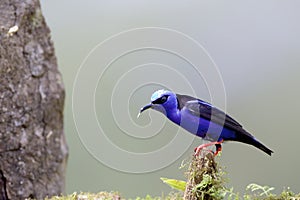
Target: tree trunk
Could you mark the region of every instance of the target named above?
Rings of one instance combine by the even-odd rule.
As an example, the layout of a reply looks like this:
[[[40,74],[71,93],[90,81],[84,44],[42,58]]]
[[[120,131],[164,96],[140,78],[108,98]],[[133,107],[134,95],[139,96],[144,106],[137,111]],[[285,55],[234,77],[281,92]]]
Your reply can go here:
[[[58,72],[56,59],[53,46],[50,37],[50,32],[42,15],[38,0],[12,0],[8,1],[0,1],[0,200],[7,199],[24,199],[29,197],[38,199],[42,199],[47,196],[60,195],[64,190],[64,180],[68,151],[63,131],[63,117],[64,89],[60,73]]]

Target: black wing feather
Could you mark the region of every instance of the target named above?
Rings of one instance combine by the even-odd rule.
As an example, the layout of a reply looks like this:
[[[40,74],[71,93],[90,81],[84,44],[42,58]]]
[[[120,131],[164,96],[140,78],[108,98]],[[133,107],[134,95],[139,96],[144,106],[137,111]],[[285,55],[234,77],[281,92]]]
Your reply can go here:
[[[241,124],[240,124],[235,120],[231,117],[222,111],[217,108],[214,107],[210,104],[202,100],[186,95],[175,94],[177,95],[178,107],[179,111],[180,110],[184,108],[189,110],[193,115],[201,117],[209,120],[213,122],[236,131],[240,132],[240,131],[244,132],[244,131]]]

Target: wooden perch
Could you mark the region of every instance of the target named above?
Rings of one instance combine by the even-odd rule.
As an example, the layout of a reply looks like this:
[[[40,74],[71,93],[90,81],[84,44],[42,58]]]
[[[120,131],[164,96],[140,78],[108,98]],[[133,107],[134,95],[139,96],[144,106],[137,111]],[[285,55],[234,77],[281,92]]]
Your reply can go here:
[[[205,199],[206,200],[214,199],[218,199],[219,189],[223,187],[221,184],[221,178],[218,172],[217,164],[215,161],[213,153],[209,151],[203,150],[199,156],[194,156],[190,164],[188,171],[188,178],[186,187],[184,195],[184,199],[191,200]]]

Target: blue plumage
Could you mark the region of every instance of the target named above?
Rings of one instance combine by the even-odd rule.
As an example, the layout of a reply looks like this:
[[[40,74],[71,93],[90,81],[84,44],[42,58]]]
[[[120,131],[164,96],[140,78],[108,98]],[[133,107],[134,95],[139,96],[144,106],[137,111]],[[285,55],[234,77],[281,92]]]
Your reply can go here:
[[[190,96],[177,94],[167,90],[157,90],[151,97],[151,103],[143,107],[140,111],[140,113],[150,108],[158,111],[164,114],[170,120],[193,134],[212,142],[208,144],[202,145],[197,148],[197,153],[199,153],[200,149],[215,143],[217,149],[216,154],[221,150],[221,143],[224,141],[237,141],[252,145],[270,155],[274,152],[261,143],[243,128],[242,125],[225,113],[206,102]]]

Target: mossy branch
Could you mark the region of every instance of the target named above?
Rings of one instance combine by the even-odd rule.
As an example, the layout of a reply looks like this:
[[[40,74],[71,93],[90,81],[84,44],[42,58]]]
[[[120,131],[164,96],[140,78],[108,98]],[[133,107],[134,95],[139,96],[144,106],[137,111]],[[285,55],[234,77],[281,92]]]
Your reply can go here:
[[[203,200],[201,199],[210,200],[216,200],[224,198],[224,189],[222,176],[220,172],[217,164],[215,161],[215,157],[212,152],[208,151],[202,151],[200,156],[193,156],[192,160],[189,167],[187,174],[188,178],[184,195],[184,199],[193,200]]]

